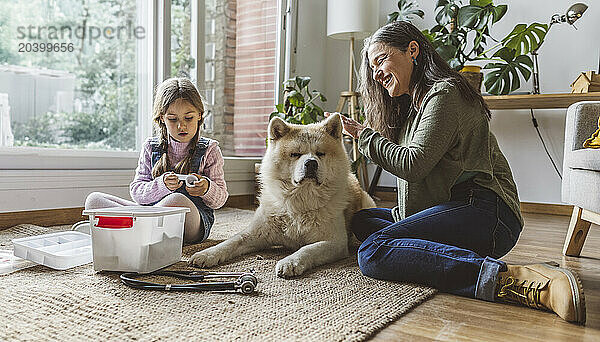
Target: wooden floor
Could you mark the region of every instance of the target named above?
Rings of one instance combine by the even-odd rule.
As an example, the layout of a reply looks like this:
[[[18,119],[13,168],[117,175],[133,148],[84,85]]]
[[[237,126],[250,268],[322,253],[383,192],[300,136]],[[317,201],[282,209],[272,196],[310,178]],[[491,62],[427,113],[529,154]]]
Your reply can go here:
[[[511,305],[488,302],[440,293],[427,302],[423,303],[375,336],[372,341],[427,341],[432,340],[467,341],[600,341],[600,227],[592,225],[580,258],[562,256],[562,248],[570,217],[544,214],[524,214],[525,227],[516,246],[503,260],[509,263],[522,264],[550,261],[554,261],[577,272],[583,283],[587,309],[587,322],[585,326],[579,326],[565,322],[555,314]]]

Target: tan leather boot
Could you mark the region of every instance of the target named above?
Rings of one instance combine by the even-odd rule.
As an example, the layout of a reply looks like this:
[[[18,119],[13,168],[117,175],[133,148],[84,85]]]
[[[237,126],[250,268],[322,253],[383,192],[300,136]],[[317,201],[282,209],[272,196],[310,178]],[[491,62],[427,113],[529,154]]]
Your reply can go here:
[[[499,273],[498,285],[496,289],[496,297],[501,301],[521,304],[536,309],[553,311],[566,321],[584,324],[586,319],[585,299],[581,282],[576,273],[564,268],[558,267],[558,264],[543,263],[545,264],[522,265],[507,265],[507,271]]]

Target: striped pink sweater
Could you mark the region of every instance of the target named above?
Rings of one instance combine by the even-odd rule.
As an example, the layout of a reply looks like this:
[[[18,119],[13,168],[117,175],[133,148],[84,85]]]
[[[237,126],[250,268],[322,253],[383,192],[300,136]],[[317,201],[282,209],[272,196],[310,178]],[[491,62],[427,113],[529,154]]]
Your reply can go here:
[[[130,194],[133,200],[139,204],[148,204],[156,202],[174,192],[167,188],[163,180],[164,174],[154,180],[151,173],[151,161],[152,149],[150,143],[150,139],[145,141],[141,151],[135,178],[130,184]],[[209,179],[210,184],[207,193],[200,197],[208,207],[215,209],[222,207],[229,196],[224,178],[224,160],[217,141],[207,138],[210,142],[204,156],[196,173]],[[188,143],[182,143],[170,138],[168,150],[169,161],[171,165],[175,165],[184,158],[187,152]]]

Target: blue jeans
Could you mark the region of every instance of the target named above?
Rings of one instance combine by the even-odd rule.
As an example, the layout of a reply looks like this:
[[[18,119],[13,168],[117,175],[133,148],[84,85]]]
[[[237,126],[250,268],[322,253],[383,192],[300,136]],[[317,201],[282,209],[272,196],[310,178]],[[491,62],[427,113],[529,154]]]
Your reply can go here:
[[[435,206],[410,216],[399,222],[394,222],[390,209],[381,208],[365,209],[356,213],[352,220],[351,228],[357,238],[363,242],[358,251],[358,265],[363,274],[378,279],[418,283],[436,288],[442,291],[468,297],[494,301],[494,293],[499,272],[507,269],[505,263],[496,259],[509,252],[515,245],[522,228],[519,219],[495,192],[469,181],[457,185],[453,188],[450,201]]]

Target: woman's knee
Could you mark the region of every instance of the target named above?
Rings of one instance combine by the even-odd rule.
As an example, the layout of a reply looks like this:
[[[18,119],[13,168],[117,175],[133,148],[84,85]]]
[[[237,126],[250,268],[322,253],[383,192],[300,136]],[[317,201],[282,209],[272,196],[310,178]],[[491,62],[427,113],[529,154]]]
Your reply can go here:
[[[362,209],[357,212],[352,216],[350,224],[350,229],[354,234],[354,235],[358,237],[362,235],[365,230],[370,224],[369,219],[373,218],[368,209]]]
[[[377,257],[377,251],[379,246],[374,242],[374,236],[371,236],[364,241],[360,246],[357,253],[358,264],[359,268],[363,275],[368,276],[374,278],[380,278],[379,276],[378,265],[380,264]]]
[[[368,213],[367,209],[363,209],[358,211],[352,216],[351,223],[351,227],[359,226],[361,224],[365,222],[368,217],[371,217]]]

